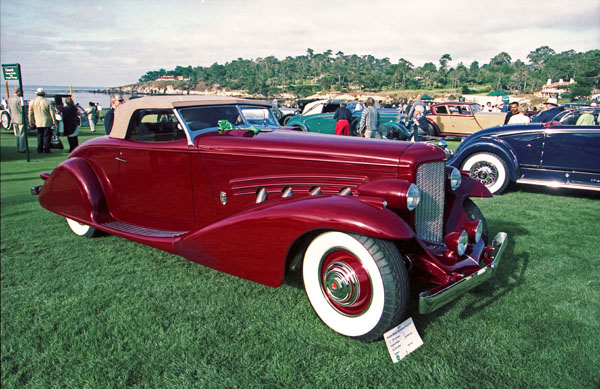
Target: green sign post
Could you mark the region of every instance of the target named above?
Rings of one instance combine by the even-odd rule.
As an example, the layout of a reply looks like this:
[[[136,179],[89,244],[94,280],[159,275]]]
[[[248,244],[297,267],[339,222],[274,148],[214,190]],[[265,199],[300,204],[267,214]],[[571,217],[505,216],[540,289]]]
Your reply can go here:
[[[3,76],[6,81],[18,80],[19,84],[19,88],[21,91],[20,102],[22,111],[22,115],[23,131],[25,131],[25,135],[24,137],[25,141],[26,153],[27,162],[30,162],[30,157],[28,143],[28,128],[27,124],[25,108],[24,99],[24,91],[22,81],[20,64],[2,64]]]
[[[4,79],[8,81],[11,80],[19,80],[20,82],[20,64],[3,64],[2,67],[3,71]]]

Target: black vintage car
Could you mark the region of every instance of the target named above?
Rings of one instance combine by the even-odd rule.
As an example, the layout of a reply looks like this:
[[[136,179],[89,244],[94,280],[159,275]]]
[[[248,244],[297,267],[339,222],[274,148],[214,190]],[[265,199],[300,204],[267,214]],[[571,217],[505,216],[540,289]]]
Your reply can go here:
[[[538,185],[600,191],[600,109],[590,107],[563,111],[548,123],[535,123],[531,124],[494,127],[477,132],[461,143],[448,165],[467,171],[471,177],[481,181],[493,193],[501,193],[510,182]]]

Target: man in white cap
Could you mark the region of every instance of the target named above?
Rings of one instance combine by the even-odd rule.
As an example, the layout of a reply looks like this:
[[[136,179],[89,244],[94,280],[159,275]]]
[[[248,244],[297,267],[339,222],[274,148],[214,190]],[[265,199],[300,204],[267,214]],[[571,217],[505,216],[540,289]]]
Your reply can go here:
[[[532,118],[532,122],[545,123],[551,121],[558,113],[562,112],[563,108],[559,107],[557,98],[550,98],[544,103],[545,109],[541,113],[537,115]]]
[[[38,153],[50,153],[50,145],[52,133],[52,126],[56,126],[55,116],[52,110],[50,101],[45,98],[45,92],[43,88],[38,88],[36,92],[37,96],[29,105],[29,121],[31,126],[37,128],[37,139],[38,143],[37,150]]]

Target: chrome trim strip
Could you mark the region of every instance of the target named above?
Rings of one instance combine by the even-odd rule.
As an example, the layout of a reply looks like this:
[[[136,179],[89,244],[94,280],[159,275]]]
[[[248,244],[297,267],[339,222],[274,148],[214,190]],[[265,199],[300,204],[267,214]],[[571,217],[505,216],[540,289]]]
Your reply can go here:
[[[419,302],[419,313],[424,314],[430,313],[438,309],[452,301],[471,289],[477,286],[493,277],[497,269],[507,242],[507,235],[504,231],[497,234],[492,243],[493,251],[492,255],[494,259],[491,264],[482,268],[478,271],[432,294],[430,290],[420,293]]]
[[[568,183],[563,183],[556,181],[550,181],[527,179],[518,179],[516,182],[520,184],[528,184],[532,185],[545,186],[551,188],[560,188],[579,189],[596,191],[600,191],[600,185],[591,185]]]
[[[137,235],[149,237],[160,238],[171,238],[176,237],[182,235],[186,233],[185,231],[173,231],[159,230],[137,226],[129,224],[124,222],[117,221],[107,222],[108,223],[101,224],[101,226],[114,230]]]
[[[190,130],[186,123],[183,119],[180,113],[177,109],[173,109],[174,113],[183,129],[186,136],[188,143],[187,141],[188,146],[193,146],[193,142],[190,135]]]

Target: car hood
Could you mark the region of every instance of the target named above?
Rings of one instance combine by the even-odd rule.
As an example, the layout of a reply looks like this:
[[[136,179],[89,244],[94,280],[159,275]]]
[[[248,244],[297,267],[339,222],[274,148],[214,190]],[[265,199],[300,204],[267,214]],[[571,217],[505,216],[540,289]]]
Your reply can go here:
[[[500,136],[503,134],[533,130],[539,130],[544,125],[537,123],[530,123],[532,124],[520,125],[507,125],[491,127],[486,129],[481,130],[473,134],[466,139],[469,140],[484,137],[496,136]]]
[[[539,131],[543,126],[543,124],[531,123],[532,124],[510,125],[496,126],[478,131],[469,136],[463,141],[461,143],[457,149],[455,155],[457,155],[464,149],[473,143],[477,143],[483,139],[502,137],[502,136],[516,133],[534,131]]]
[[[374,165],[391,167],[406,166],[431,161],[445,160],[445,154],[441,149],[433,145],[407,142],[358,138],[283,130],[279,130],[271,132],[261,132],[251,137],[236,132],[220,135],[213,133],[202,135],[195,138],[195,145],[201,153],[216,154],[223,156],[240,156],[270,158],[294,160],[300,163],[310,161],[324,163],[347,163],[357,165]]]

